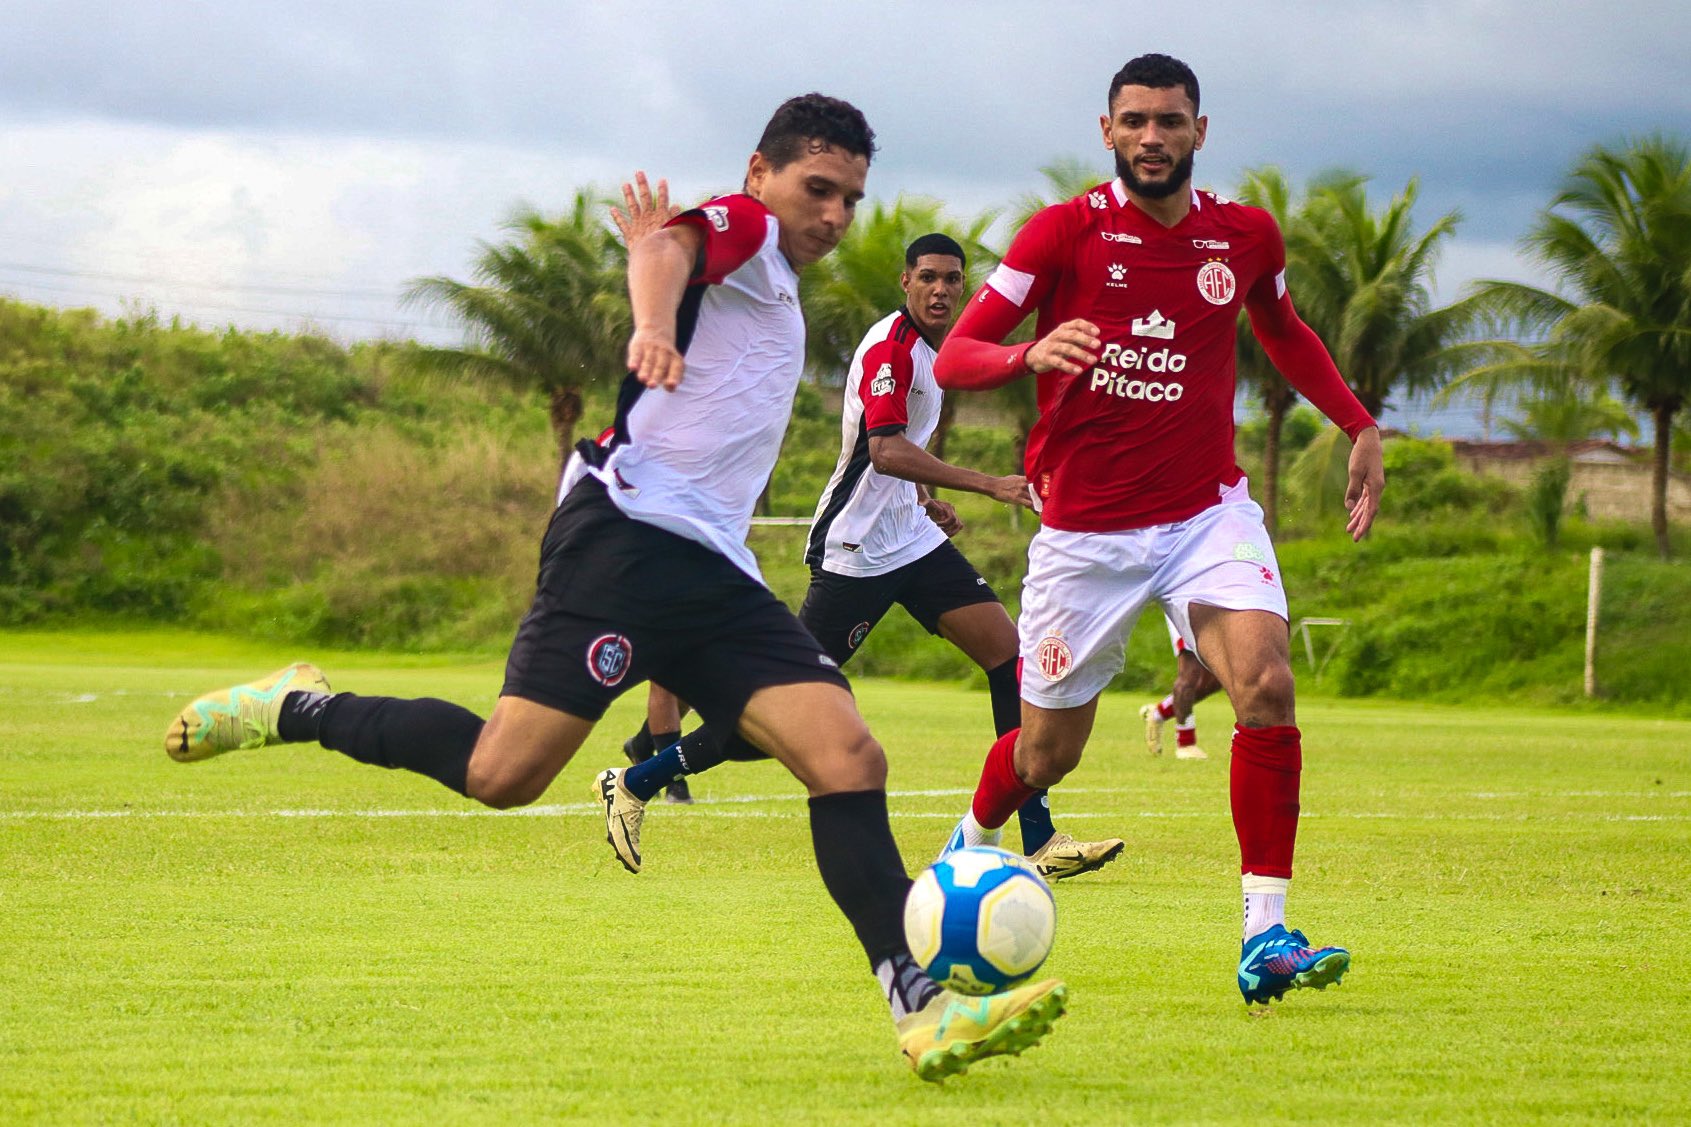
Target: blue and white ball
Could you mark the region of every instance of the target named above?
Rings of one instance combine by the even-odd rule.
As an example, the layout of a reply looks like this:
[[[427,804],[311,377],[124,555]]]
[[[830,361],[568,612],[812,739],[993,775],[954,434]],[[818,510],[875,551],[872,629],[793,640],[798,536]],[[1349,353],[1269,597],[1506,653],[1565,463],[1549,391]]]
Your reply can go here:
[[[982,995],[1002,991],[1031,976],[1044,963],[1054,940],[1055,908],[1052,893],[1033,865],[1017,854],[993,847],[981,846],[955,850],[927,868],[915,881],[906,900],[904,921],[906,936],[912,956],[937,984],[960,993]]]

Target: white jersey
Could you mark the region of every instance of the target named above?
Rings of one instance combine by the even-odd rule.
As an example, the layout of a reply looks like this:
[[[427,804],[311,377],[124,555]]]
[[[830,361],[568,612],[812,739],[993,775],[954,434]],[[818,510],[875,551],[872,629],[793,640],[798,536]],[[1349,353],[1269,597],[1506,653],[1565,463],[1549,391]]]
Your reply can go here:
[[[694,225],[705,233],[704,268],[686,290],[677,318],[677,341],[686,363],[683,381],[674,391],[647,389],[629,376],[619,397],[616,425],[596,444],[584,442],[565,473],[560,496],[585,473],[605,482],[610,499],[628,516],[701,543],[727,557],[750,576],[763,581],[757,562],[746,541],[751,515],[779,454],[803,366],[805,327],[798,301],[798,276],[778,248],[778,221],[758,202],[745,195],[722,196],[671,221]]]
[[[834,472],[818,503],[807,546],[806,560],[812,567],[847,576],[871,576],[885,573],[927,555],[948,538],[919,505],[915,483],[878,473],[869,462],[869,437],[903,432],[912,443],[925,448],[939,422],[942,393],[933,376],[934,348],[924,339],[903,308],[873,325],[856,351],[845,382],[842,416],[842,449]]]

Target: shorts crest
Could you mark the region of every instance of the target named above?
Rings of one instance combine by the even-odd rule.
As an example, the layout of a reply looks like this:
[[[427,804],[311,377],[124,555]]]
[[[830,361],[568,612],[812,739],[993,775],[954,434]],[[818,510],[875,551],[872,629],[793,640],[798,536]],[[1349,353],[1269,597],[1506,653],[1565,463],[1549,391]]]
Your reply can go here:
[[[631,664],[632,654],[632,644],[626,637],[619,634],[604,634],[595,639],[588,647],[586,662],[589,673],[598,681],[607,687],[615,687],[624,679]]]

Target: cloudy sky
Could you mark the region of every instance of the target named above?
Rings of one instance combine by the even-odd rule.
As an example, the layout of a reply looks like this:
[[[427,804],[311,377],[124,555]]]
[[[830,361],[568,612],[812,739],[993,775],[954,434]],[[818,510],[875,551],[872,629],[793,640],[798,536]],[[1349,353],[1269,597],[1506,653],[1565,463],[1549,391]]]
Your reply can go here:
[[[668,175],[686,197],[733,187],[768,112],[786,95],[816,89],[856,101],[878,131],[883,151],[871,172],[870,195],[932,194],[967,216],[1040,186],[1038,166],[1069,155],[1091,160],[1107,175],[1096,126],[1109,76],[1129,56],[1152,49],[1180,55],[1199,73],[1211,128],[1196,180],[1225,191],[1250,166],[1279,163],[1297,178],[1338,165],[1370,174],[1382,194],[1421,178],[1421,221],[1458,208],[1465,219],[1441,266],[1439,290],[1452,297],[1474,276],[1535,277],[1513,248],[1572,160],[1593,143],[1691,123],[1691,5],[1679,0],[1624,0],[1551,9],[1525,0],[1352,0],[1348,2],[1143,4],[1039,2],[785,4],[762,0],[698,0],[685,4],[510,0],[183,2],[0,0],[0,294],[111,311],[150,306],[203,322],[289,327],[307,320],[345,339],[376,335],[456,336],[441,314],[398,304],[404,281],[428,273],[464,274],[476,248],[519,203],[561,207],[579,185],[612,185],[636,167]]]

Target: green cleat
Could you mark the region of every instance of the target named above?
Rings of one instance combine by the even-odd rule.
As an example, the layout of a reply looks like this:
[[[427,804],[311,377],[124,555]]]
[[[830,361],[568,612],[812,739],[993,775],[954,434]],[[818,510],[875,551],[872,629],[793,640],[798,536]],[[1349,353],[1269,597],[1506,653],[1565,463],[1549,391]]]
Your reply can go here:
[[[972,1063],[996,1055],[1017,1055],[1039,1044],[1065,1010],[1067,988],[1060,980],[1050,979],[997,994],[975,997],[942,990],[920,1011],[908,1015],[898,1023],[899,1049],[919,1078],[933,1083],[964,1072]]]
[[[164,747],[173,760],[192,763],[235,750],[256,748],[280,742],[277,723],[282,702],[289,691],[332,692],[322,672],[310,663],[296,662],[260,680],[200,696],[179,714],[167,730]]]

